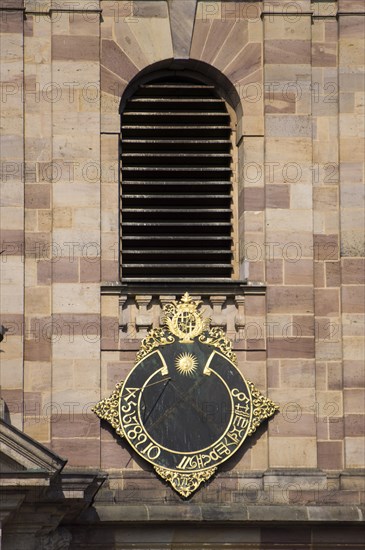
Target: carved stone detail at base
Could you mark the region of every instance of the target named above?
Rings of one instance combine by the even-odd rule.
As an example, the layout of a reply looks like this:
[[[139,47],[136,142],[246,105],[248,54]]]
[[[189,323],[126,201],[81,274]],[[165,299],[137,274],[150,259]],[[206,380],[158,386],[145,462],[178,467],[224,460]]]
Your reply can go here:
[[[72,535],[67,529],[63,528],[59,528],[51,533],[46,535],[40,536],[38,539],[39,549],[44,550],[69,550],[72,539]]]

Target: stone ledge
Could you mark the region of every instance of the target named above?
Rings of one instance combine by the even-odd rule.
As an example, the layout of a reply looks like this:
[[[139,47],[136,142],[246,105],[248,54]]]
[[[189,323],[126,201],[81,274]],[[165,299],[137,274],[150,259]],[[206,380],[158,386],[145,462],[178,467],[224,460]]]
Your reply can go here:
[[[354,507],[357,511],[365,502],[365,494],[359,481],[360,472],[338,472],[329,474],[323,471],[314,469],[296,469],[292,470],[269,470],[265,472],[223,472],[214,477],[203,489],[195,494],[186,502],[182,501],[178,495],[156,477],[152,472],[127,470],[119,473],[109,474],[109,478],[94,500],[97,508],[107,506],[138,506],[142,504],[149,520],[153,519],[161,504],[168,513],[176,514],[176,510],[182,509],[208,522],[215,514],[214,510],[219,507],[221,517],[230,520],[234,509],[238,515],[238,520],[253,520],[262,513],[267,514],[269,510],[274,518],[281,507],[295,517],[291,519],[307,521],[314,518],[315,510],[323,510],[323,522],[331,510],[337,509],[342,511],[339,517],[353,517],[353,512],[347,512]],[[340,480],[344,474],[347,482],[344,487]],[[247,510],[251,510],[251,517],[247,516]],[[175,510],[171,512],[167,506]],[[244,509],[246,516],[242,516]]]
[[[338,521],[339,522],[355,522],[359,521],[362,522],[364,518],[363,513],[362,507],[352,506],[342,506],[323,506],[325,507],[317,506],[308,507],[308,518],[310,521],[319,522]]]
[[[209,296],[213,294],[223,294],[226,296],[232,296],[237,294],[252,295],[265,295],[266,291],[266,286],[262,283],[247,282],[246,280],[240,281],[233,281],[227,282],[214,282],[208,283],[190,282],[165,284],[153,283],[139,283],[122,284],[117,282],[113,283],[105,282],[101,284],[101,295],[125,295],[134,297],[137,294],[170,295],[181,295],[187,291],[193,295],[198,294],[201,296]]]
[[[95,523],[95,512],[101,524],[114,523],[139,523],[143,522],[156,523],[189,523],[210,522],[214,524],[231,523],[259,524],[300,523],[355,523],[363,521],[363,508],[356,506],[292,506],[288,505],[244,506],[235,504],[229,505],[195,505],[187,502],[182,504],[150,505],[143,504],[135,505],[105,505],[95,504],[93,508],[86,511],[78,520],[82,523]]]

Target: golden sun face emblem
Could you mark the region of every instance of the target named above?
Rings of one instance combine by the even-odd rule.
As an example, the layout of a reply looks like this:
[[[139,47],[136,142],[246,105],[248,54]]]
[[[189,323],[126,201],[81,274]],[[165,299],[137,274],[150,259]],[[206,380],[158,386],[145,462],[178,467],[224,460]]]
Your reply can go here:
[[[195,355],[188,353],[181,353],[176,357],[175,364],[177,370],[180,374],[188,376],[193,374],[197,370],[198,361]]]

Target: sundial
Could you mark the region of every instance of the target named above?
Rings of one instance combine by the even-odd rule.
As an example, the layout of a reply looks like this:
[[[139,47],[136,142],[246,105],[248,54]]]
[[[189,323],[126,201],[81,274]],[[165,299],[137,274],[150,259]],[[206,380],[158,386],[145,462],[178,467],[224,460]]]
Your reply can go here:
[[[204,317],[199,307],[201,303],[186,292],[180,301],[174,301],[164,306],[164,327],[150,331],[142,342],[135,364],[123,382],[118,383],[115,390],[110,397],[102,400],[92,409],[100,418],[108,421],[120,436],[124,438],[137,454],[152,465],[157,475],[169,483],[182,498],[187,498],[216,473],[220,465],[230,459],[241,446],[247,437],[251,436],[262,422],[276,413],[278,406],[258,391],[252,382],[246,380],[239,369],[231,342],[220,328],[210,326],[210,319]]]

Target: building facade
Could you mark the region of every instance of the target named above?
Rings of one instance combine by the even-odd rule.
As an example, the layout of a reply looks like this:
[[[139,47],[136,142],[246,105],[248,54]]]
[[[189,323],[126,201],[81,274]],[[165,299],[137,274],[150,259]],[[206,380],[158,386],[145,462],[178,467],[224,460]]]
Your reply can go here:
[[[362,547],[364,535],[364,355],[363,344],[364,266],[364,4],[362,0],[314,1],[102,0],[2,0],[0,11],[1,35],[1,323],[6,329],[1,346],[2,426],[2,548],[7,549],[245,549],[354,549]],[[241,371],[281,408],[279,413],[252,436],[218,474],[186,501],[160,480],[91,409],[128,374],[147,331],[160,326],[163,306],[187,291],[201,300],[215,327],[221,327],[232,341]],[[220,412],[212,402],[212,415]]]

